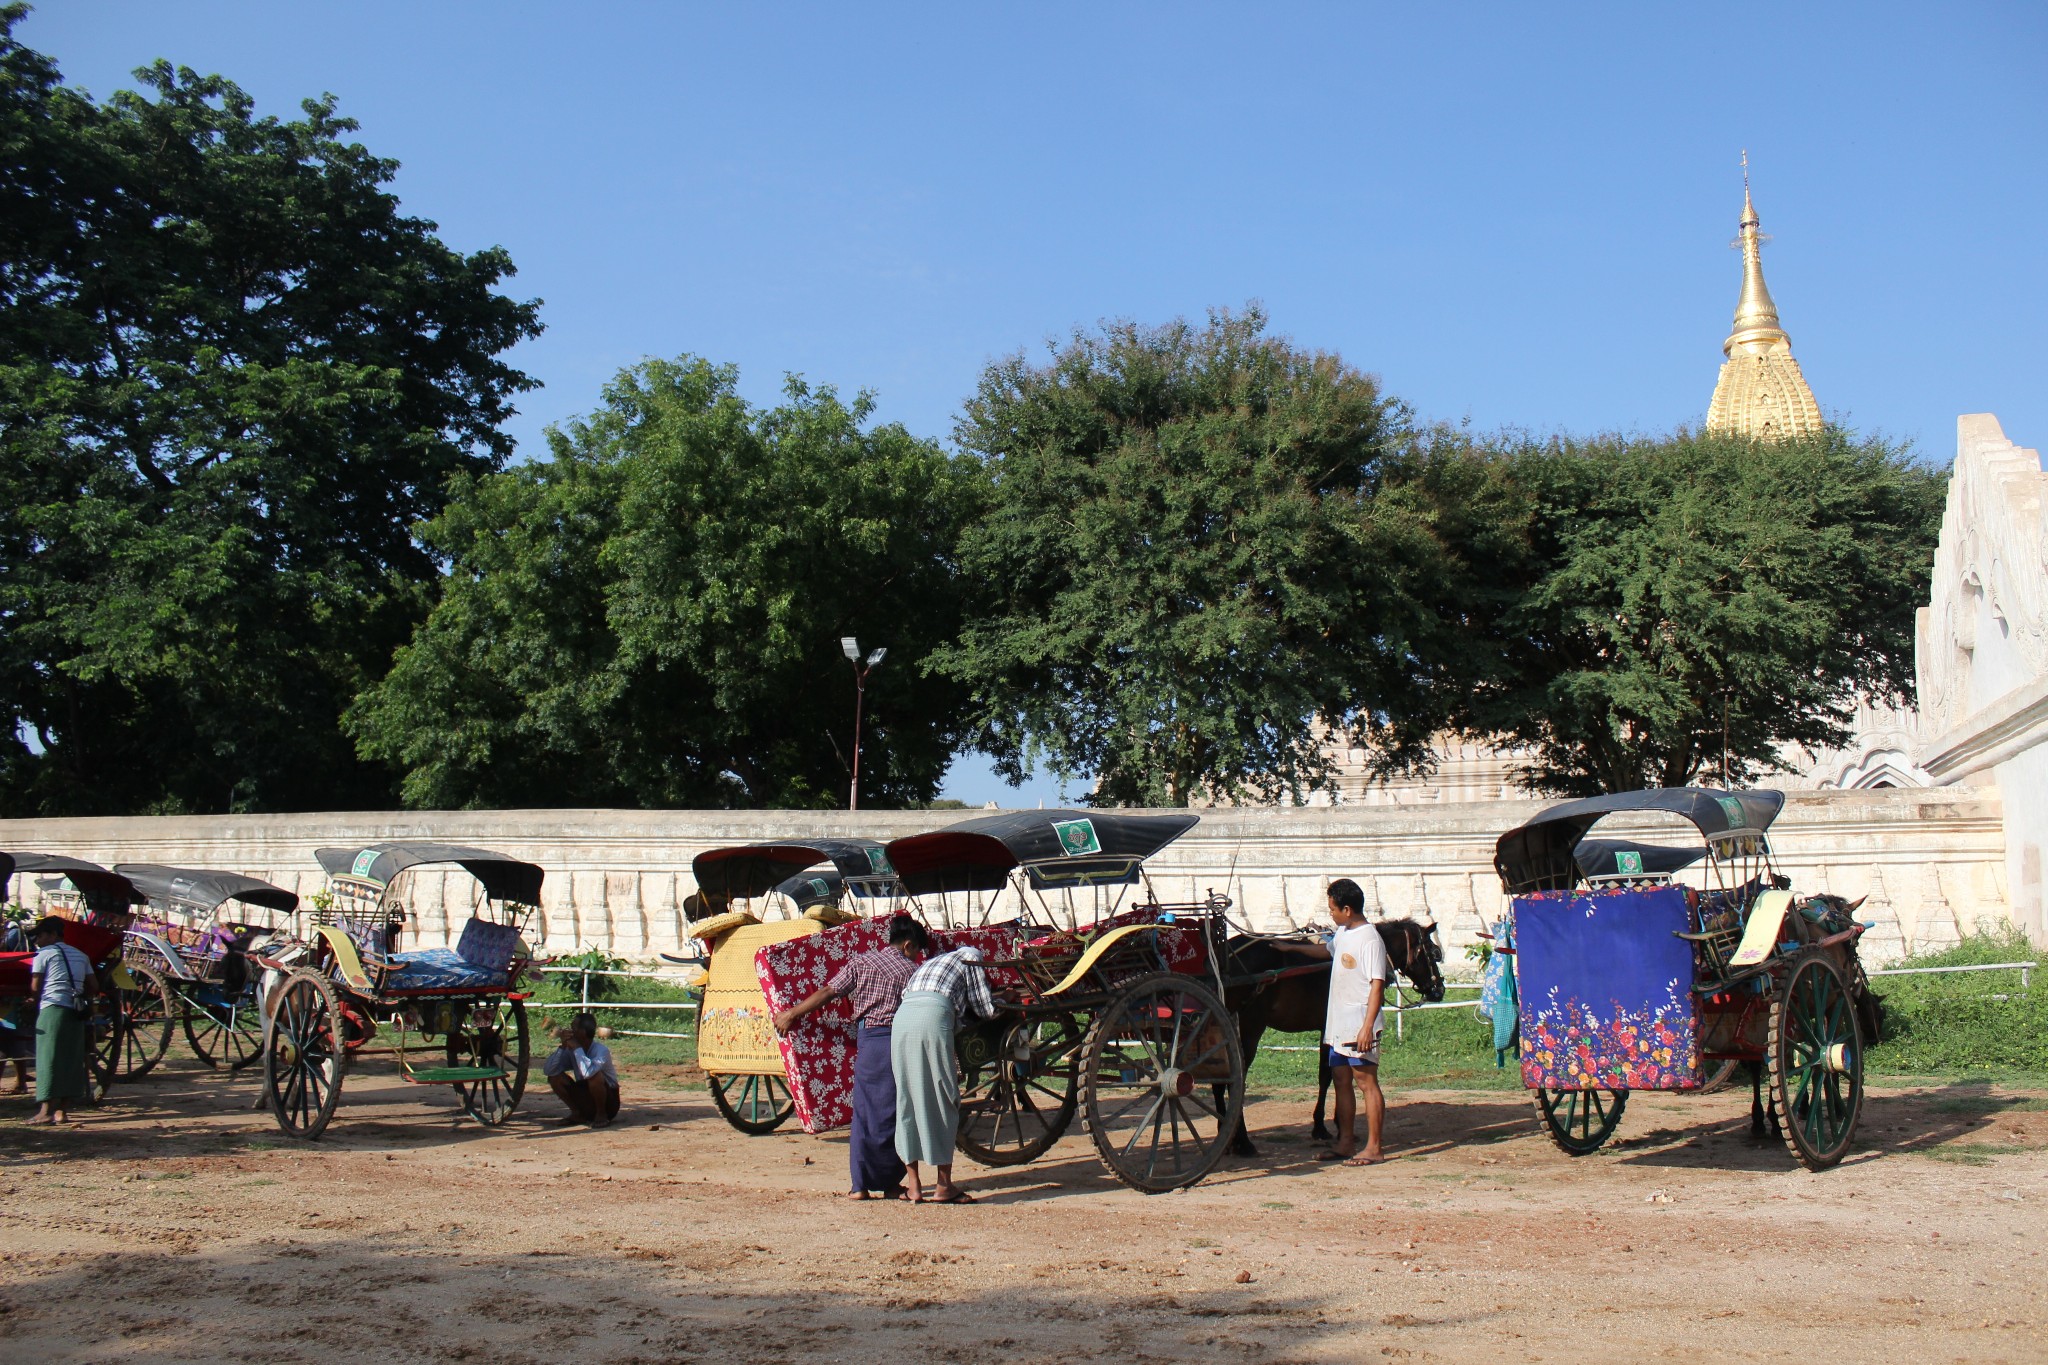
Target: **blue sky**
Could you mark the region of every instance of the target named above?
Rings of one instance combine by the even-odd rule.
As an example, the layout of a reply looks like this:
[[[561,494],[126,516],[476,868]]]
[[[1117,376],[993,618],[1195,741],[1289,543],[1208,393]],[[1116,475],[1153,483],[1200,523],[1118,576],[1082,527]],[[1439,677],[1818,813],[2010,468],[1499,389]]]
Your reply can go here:
[[[692,352],[739,364],[750,397],[772,400],[784,371],[879,395],[882,416],[941,437],[987,361],[1109,316],[1157,321],[1260,300],[1278,330],[1375,372],[1422,415],[1492,428],[1665,430],[1703,416],[1738,290],[1739,151],[1749,148],[1772,292],[1823,410],[1946,462],[1959,412],[1994,411],[2021,445],[2048,446],[2048,6],[1259,5],[796,6],[70,2],[42,5],[17,32],[100,97],[156,56],[234,78],[269,112],[331,90],[374,151],[404,162],[397,192],[459,248],[504,244],[520,267],[515,292],[544,299],[548,331],[513,357],[547,386],[526,398],[513,430],[530,450],[546,425],[588,410],[607,377],[644,356]],[[971,761],[956,768],[949,795],[1027,803],[1058,798],[1049,780],[1008,792]]]

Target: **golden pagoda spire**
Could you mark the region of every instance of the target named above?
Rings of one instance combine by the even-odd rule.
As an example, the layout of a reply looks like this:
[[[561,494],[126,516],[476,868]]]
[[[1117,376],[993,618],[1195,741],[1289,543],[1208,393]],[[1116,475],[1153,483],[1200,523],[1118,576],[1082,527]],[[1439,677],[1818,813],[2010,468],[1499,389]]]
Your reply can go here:
[[[1744,205],[1737,242],[1744,255],[1744,277],[1731,332],[1723,344],[1725,359],[1707,415],[1709,430],[1727,430],[1759,440],[1817,433],[1824,425],[1815,400],[1800,371],[1763,276],[1760,251],[1765,240],[1751,194],[1746,149],[1743,154]]]

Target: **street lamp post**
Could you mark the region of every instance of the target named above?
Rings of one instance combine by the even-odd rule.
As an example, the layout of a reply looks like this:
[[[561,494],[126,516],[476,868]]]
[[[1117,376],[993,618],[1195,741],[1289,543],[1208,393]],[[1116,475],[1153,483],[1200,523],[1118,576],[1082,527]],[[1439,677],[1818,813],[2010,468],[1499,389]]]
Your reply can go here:
[[[854,668],[857,690],[855,727],[849,809],[855,812],[858,808],[860,763],[865,681],[869,672],[883,660],[887,652],[886,647],[877,647],[863,658],[856,637],[841,637],[842,651]]]

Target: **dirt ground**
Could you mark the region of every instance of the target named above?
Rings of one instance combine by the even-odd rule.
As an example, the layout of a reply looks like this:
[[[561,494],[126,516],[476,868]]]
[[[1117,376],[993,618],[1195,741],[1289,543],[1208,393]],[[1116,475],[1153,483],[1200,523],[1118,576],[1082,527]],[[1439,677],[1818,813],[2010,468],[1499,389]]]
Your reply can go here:
[[[611,1131],[559,1129],[544,1091],[501,1131],[456,1121],[449,1092],[401,1085],[377,1062],[351,1075],[334,1126],[318,1145],[289,1144],[250,1103],[256,1088],[172,1060],[69,1131],[28,1129],[24,1101],[0,1100],[0,1358],[24,1361],[671,1361],[1635,1360],[1664,1357],[2006,1360],[2048,1359],[2043,1210],[2048,1208],[2048,1098],[1963,1084],[1875,1091],[1866,1109],[1862,1148],[1837,1170],[1815,1176],[1746,1134],[1747,1094],[1636,1098],[1609,1148],[1576,1161],[1549,1147],[1519,1094],[1395,1093],[1388,1166],[1349,1170],[1315,1161],[1298,1095],[1256,1097],[1251,1114],[1263,1157],[1231,1162],[1195,1190],[1145,1198],[1114,1183],[1077,1132],[1035,1165],[990,1172],[962,1163],[974,1208],[846,1202],[844,1139],[789,1133],[748,1139],[725,1127],[688,1073],[629,1074],[627,1111]]]

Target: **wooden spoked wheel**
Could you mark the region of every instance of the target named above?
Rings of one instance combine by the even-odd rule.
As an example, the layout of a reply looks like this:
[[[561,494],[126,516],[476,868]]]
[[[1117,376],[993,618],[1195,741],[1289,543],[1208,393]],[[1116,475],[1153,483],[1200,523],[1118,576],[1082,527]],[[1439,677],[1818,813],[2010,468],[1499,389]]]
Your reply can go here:
[[[183,1024],[185,1037],[195,1056],[209,1067],[239,1072],[261,1058],[263,1025],[256,991],[252,987],[236,998],[223,1002],[202,998],[188,999]]]
[[[749,1135],[765,1135],[776,1130],[795,1113],[795,1103],[784,1077],[772,1075],[714,1075],[708,1077],[710,1094],[716,1108],[732,1127]]]
[[[175,1024],[171,994],[164,977],[154,969],[138,965],[127,965],[125,969],[135,985],[115,987],[111,1026],[94,1042],[105,1054],[105,1066],[114,1080],[132,1080],[148,1073],[166,1054]]]
[[[1077,1109],[1077,1072],[1084,1032],[1080,1024],[1068,1015],[999,1021],[991,1027],[963,1030],[955,1049],[961,1076],[961,1106],[957,1146],[983,1166],[1009,1166],[1034,1160],[1050,1148],[1067,1129]]]
[[[1172,972],[1143,977],[1120,992],[1097,1018],[1083,1046],[1082,1073],[1087,1121],[1098,1155],[1119,1181],[1148,1194],[1186,1187],[1202,1179],[1224,1158],[1242,1112],[1245,1070],[1235,1022],[1218,994],[1197,978]]]
[[[331,983],[316,971],[297,969],[288,974],[274,997],[273,1010],[264,1031],[263,1069],[266,1103],[281,1129],[290,1136],[317,1140],[333,1115],[341,1089],[345,1059],[345,1029],[339,1001]]]
[[[1539,1089],[1535,1093],[1535,1101],[1546,1130],[1554,1143],[1570,1156],[1582,1156],[1597,1150],[1610,1136],[1618,1124],[1626,1107],[1629,1091]]]
[[[1851,1147],[1863,1096],[1863,1042],[1855,1001],[1840,969],[1825,957],[1815,953],[1798,960],[1771,1008],[1767,1052],[1770,1069],[1771,1100],[1789,1151],[1808,1170],[1821,1170],[1838,1163]]]
[[[504,1075],[453,1084],[465,1111],[485,1126],[500,1126],[509,1119],[522,1098],[530,1063],[530,1039],[523,1001],[499,999],[455,1007],[456,1017],[446,1040],[446,1056],[449,1067],[498,1068]]]

